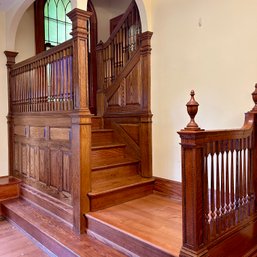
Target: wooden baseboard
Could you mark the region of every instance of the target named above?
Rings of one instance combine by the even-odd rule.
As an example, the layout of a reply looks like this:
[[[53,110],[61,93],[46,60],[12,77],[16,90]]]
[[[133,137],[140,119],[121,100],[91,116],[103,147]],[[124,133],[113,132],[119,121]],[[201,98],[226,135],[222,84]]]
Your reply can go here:
[[[182,200],[182,183],[180,182],[170,180],[162,178],[156,177],[155,178],[154,191],[155,191],[164,195],[180,200]]]

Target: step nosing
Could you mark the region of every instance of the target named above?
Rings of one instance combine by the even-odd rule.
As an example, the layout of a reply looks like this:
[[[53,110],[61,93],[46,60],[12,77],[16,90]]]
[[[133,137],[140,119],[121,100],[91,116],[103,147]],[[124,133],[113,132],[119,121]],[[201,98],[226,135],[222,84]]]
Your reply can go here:
[[[132,161],[134,160],[129,161],[128,159],[128,161],[113,163],[102,165],[94,166],[92,167],[92,171],[102,170],[103,169],[109,169],[113,167],[117,167],[124,166],[134,165],[139,163],[139,160],[136,160]]]
[[[114,148],[123,148],[127,146],[124,144],[106,144],[102,145],[93,146],[90,148],[94,151],[95,150],[107,149]]]
[[[154,180],[155,179],[150,179],[152,180],[141,181],[129,184],[116,187],[108,189],[109,190],[99,191],[93,191],[88,193],[88,195],[92,197],[96,197],[104,195],[109,193],[116,192],[120,190],[122,190],[128,188],[128,189],[134,187],[143,185],[152,183]]]

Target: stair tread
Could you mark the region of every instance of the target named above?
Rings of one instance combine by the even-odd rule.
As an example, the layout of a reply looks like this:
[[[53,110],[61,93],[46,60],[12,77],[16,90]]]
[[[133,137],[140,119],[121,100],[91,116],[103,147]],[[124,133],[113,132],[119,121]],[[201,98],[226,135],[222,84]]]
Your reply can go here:
[[[128,176],[125,180],[123,177],[114,177],[113,179],[109,179],[108,181],[105,180],[101,181],[97,181],[97,183],[92,182],[92,191],[88,194],[91,196],[95,196],[101,194],[107,193],[115,190],[119,190],[127,187],[134,186],[146,183],[150,183],[154,181],[154,178],[144,178],[137,174],[135,175]]]
[[[123,158],[115,158],[101,159],[96,163],[92,163],[92,171],[96,171],[96,170],[108,168],[120,166],[132,164],[138,163],[139,161],[139,160],[131,158],[121,157]]]
[[[100,133],[109,132],[113,132],[113,129],[106,129],[102,128],[94,129],[93,127],[92,132],[93,133]]]
[[[101,243],[85,234],[81,235],[76,235],[72,229],[67,225],[59,220],[55,217],[49,213],[34,205],[22,199],[16,199],[3,202],[3,204],[6,208],[10,210],[22,219],[39,230],[43,233],[47,235],[53,240],[55,240],[69,249],[75,254],[79,256],[100,256],[103,251],[105,251],[111,255],[109,256],[123,256],[114,250],[109,248],[105,246]]]
[[[108,144],[94,145],[90,148],[93,150],[96,150],[107,149],[119,147],[126,147],[126,145],[121,143],[110,143]]]

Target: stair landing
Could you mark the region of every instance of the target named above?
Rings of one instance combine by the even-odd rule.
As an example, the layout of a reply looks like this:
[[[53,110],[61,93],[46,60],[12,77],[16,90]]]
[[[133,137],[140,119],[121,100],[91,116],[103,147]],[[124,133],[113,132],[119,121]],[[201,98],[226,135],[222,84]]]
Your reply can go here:
[[[88,224],[88,233],[93,236],[119,249],[129,255],[158,257],[163,256],[178,256],[182,245],[182,209],[181,202],[158,194],[152,194],[142,198],[134,200],[118,205],[112,207],[87,214]]]

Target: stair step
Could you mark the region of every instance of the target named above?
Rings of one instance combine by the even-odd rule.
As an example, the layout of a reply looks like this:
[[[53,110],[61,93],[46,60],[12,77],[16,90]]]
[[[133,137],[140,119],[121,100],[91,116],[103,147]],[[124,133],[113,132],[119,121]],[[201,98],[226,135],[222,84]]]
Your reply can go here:
[[[114,142],[114,134],[112,129],[98,129],[96,130],[92,130],[92,146],[97,146],[106,144],[110,144]]]
[[[93,116],[91,120],[92,124],[92,130],[97,129],[102,129],[103,127],[103,121],[102,117],[97,116]]]
[[[125,178],[121,177],[117,177],[96,183],[92,183],[92,191],[88,194],[91,200],[91,211],[94,211],[102,209],[128,201],[145,196],[153,192],[154,180],[153,178],[143,178],[139,175],[132,175]]]
[[[2,206],[3,214],[9,219],[16,223],[20,227],[52,252],[58,256],[63,256],[67,257],[74,256],[90,256],[94,257],[101,256],[104,252],[108,256],[125,256],[108,247],[85,234],[81,235],[76,235],[72,229],[54,216],[35,205],[23,199],[16,199],[3,202]]]
[[[106,160],[112,158],[124,158],[125,156],[125,151],[126,145],[124,144],[115,143],[113,144],[104,145],[98,146],[92,146],[92,161],[93,165],[97,165],[99,161],[102,162],[102,160]]]
[[[152,194],[142,198],[134,200],[99,211],[87,213],[86,215],[88,227],[87,233],[92,236],[115,247],[116,247],[129,256],[169,257],[178,256],[182,245],[182,219],[181,202],[159,194]]]
[[[70,225],[70,227],[73,222],[73,207],[59,200],[28,185],[24,183],[21,186],[21,196],[26,200],[30,201],[35,204],[45,209],[62,219]]]

